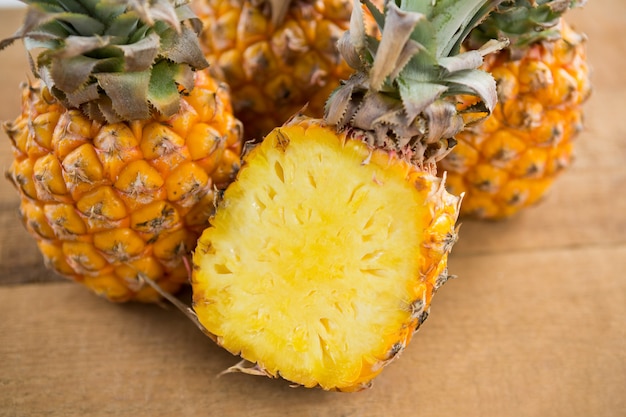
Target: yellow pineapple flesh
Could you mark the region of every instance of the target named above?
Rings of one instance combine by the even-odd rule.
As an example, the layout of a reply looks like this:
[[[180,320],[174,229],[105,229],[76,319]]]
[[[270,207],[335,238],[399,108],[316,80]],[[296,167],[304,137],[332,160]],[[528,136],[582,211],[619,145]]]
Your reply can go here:
[[[239,167],[242,142],[242,125],[233,115],[228,89],[203,69],[185,64],[189,53],[202,57],[195,33],[182,21],[178,30],[157,24],[163,40],[159,41],[149,25],[142,28],[139,17],[133,23],[132,10],[122,13],[127,6],[110,4],[122,21],[111,18],[105,7],[95,7],[90,16],[70,11],[60,16],[71,20],[83,31],[66,41],[72,52],[39,53],[36,72],[40,79],[22,87],[22,113],[14,120],[3,124],[12,145],[14,160],[5,174],[20,193],[20,213],[26,228],[35,238],[46,265],[62,276],[81,283],[94,292],[112,301],[158,301],[161,295],[138,279],[140,275],[148,276],[168,292],[175,292],[189,280],[185,262],[214,209],[215,190],[222,189],[233,179]],[[96,72],[85,78],[85,84],[68,91],[73,82],[54,72],[57,65],[65,65],[84,75],[81,65],[92,60],[91,46],[94,38],[98,48],[111,39],[120,41],[126,23],[133,30],[147,33],[138,56],[133,56],[133,43],[125,44],[128,61],[125,68],[142,66],[135,71],[119,71],[119,79],[107,82],[117,74]],[[44,18],[48,6],[34,2],[29,9],[32,19],[26,19],[25,30],[16,37],[27,37],[40,25],[28,26],[44,15],[43,30],[53,28],[55,37],[71,26]],[[179,67],[161,58],[168,41],[174,43],[179,34],[188,38],[179,45],[186,51],[176,57]],[[155,88],[125,82],[156,77]],[[105,22],[113,22],[107,32],[92,19],[102,12]],[[138,112],[148,114],[142,118],[125,117]],[[109,45],[99,53],[105,54],[116,46]],[[107,62],[115,61],[117,55],[114,50]]]
[[[491,116],[485,121],[462,132],[456,136],[458,144],[447,157],[440,162],[439,171],[448,173],[448,189],[455,194],[465,193],[462,216],[493,220],[507,218],[527,207],[534,205],[544,197],[559,174],[570,165],[574,156],[574,140],[582,129],[583,104],[591,92],[590,73],[586,55],[584,36],[574,31],[565,21],[561,20],[558,39],[548,39],[533,43],[516,54],[505,50],[486,58],[483,69],[493,74],[498,84],[499,102]]]
[[[315,117],[322,117],[326,99],[342,80],[348,78],[353,71],[344,61],[337,50],[336,43],[348,26],[352,2],[344,0],[284,0],[286,10],[280,20],[276,19],[273,8],[280,2],[241,0],[194,0],[192,6],[205,25],[200,40],[214,75],[228,83],[231,88],[235,115],[244,123],[246,140],[259,140],[273,128],[281,125],[306,106],[305,113]]]
[[[228,210],[218,211],[199,241],[194,257],[194,308],[203,324],[227,350],[253,361],[269,375],[282,377],[308,387],[319,385],[326,389],[353,390],[362,388],[390,361],[404,349],[415,329],[426,317],[433,292],[447,279],[446,259],[449,249],[456,239],[455,224],[460,199],[447,193],[441,179],[381,150],[374,150],[359,140],[349,139],[314,121],[305,120],[275,130],[248,155],[236,182],[227,189],[220,204]]]

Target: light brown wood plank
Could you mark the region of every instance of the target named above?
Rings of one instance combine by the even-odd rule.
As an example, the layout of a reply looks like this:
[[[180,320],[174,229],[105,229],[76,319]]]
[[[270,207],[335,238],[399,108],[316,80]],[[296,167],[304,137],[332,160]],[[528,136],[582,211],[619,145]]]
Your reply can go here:
[[[528,251],[543,251],[547,249],[616,244],[626,244],[626,169],[606,169],[586,172],[573,169],[560,177],[551,191],[539,205],[529,208],[510,219],[498,222],[486,222],[471,220],[460,220],[459,241],[453,248],[452,256],[465,256],[481,254]]]
[[[382,373],[371,390],[353,395],[292,388],[282,381],[242,375],[215,376],[237,360],[218,348],[177,311],[153,306],[111,304],[86,293],[84,289],[69,283],[0,287],[0,387],[0,415],[36,416],[134,415],[159,416],[217,415],[222,416],[385,416],[392,409],[395,416],[429,415],[460,416],[614,417],[626,408],[623,388],[626,384],[626,282],[618,271],[626,270],[625,246],[615,247],[467,257],[452,262],[464,275],[444,285],[435,297],[430,317],[401,357]]]

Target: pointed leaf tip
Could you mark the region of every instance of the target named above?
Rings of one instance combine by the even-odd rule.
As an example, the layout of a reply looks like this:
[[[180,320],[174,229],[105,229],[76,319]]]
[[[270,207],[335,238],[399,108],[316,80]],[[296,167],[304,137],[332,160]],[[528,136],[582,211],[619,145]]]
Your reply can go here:
[[[412,33],[419,21],[425,19],[425,15],[415,12],[408,12],[401,9],[392,2],[388,2],[387,13],[385,19],[385,25],[370,74],[370,81],[372,90],[379,91],[388,76],[396,71],[399,66],[400,57],[408,62],[407,55],[402,53],[409,40]],[[420,48],[413,48],[413,52],[417,52]]]

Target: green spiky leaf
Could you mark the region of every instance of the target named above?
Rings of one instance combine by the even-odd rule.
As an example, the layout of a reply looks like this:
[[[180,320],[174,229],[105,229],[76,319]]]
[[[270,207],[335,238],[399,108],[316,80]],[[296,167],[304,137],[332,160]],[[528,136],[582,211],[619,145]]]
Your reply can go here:
[[[566,0],[509,0],[498,7],[471,33],[470,46],[482,44],[485,40],[495,38],[509,38],[512,48],[523,48],[538,41],[558,39],[560,35],[556,27],[562,15],[570,9],[582,6],[586,1]]]
[[[166,114],[173,114],[179,109],[179,99],[178,86],[175,80],[185,71],[183,67],[167,61],[161,61],[153,67],[153,69],[149,84],[149,88],[147,97],[149,102],[161,113]]]
[[[160,39],[156,33],[152,32],[137,42],[125,45],[115,45],[115,47],[121,51],[124,57],[125,71],[143,71],[149,68],[155,61],[159,53]]]
[[[66,13],[58,13],[53,15],[54,19],[67,30],[70,34],[78,36],[90,36],[98,34],[102,35],[105,29],[105,24],[87,15],[75,13]]]
[[[192,66],[199,69],[207,67],[208,65],[202,52],[199,48],[190,49],[188,44],[193,44],[197,39],[197,34],[191,29],[183,26],[178,34],[172,30],[167,30],[161,34],[161,46],[160,53],[165,56],[170,60],[176,63],[187,63]]]
[[[168,116],[177,111],[180,98],[179,86],[188,91],[193,88],[193,71],[208,67],[199,45],[197,35],[200,29],[200,21],[183,0],[24,0],[28,7],[23,25],[14,35],[0,42],[1,49],[22,38],[29,54],[32,70],[44,83],[53,96],[68,108],[78,108],[94,120],[110,122],[148,118],[156,111]]]
[[[398,83],[398,86],[402,103],[407,114],[408,120],[414,120],[419,114],[423,112],[425,108],[437,100],[445,92],[447,88],[445,85],[429,82],[423,82],[412,80],[403,80]]]
[[[87,84],[86,86],[82,86],[77,89],[72,93],[66,94],[66,99],[70,104],[72,106],[77,108],[84,104],[97,99],[100,95],[97,84]]]
[[[150,115],[150,108],[145,98],[148,95],[151,73],[149,70],[140,72],[102,73],[94,74],[99,86],[105,91],[106,95],[111,101],[113,111],[124,120],[138,120],[147,119]]]
[[[452,95],[465,94],[477,96],[484,103],[485,107],[489,113],[493,111],[497,102],[496,83],[491,75],[482,71],[467,69],[469,70],[458,71],[447,77],[446,80],[449,85],[448,95]]]
[[[111,36],[120,38],[123,43],[128,42],[132,34],[142,25],[141,21],[135,13],[123,13],[110,20],[112,21],[105,31],[105,34]]]
[[[50,67],[51,76],[54,81],[54,86],[67,93],[72,93],[87,83],[90,78],[94,68],[98,64],[98,60],[79,55],[63,59],[55,60]]]

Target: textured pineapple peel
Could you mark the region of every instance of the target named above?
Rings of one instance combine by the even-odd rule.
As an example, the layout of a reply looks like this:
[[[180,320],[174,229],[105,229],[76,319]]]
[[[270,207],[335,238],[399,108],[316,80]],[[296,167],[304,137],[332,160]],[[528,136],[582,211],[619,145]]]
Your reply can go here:
[[[299,385],[346,391],[362,390],[405,347],[414,331],[426,317],[432,294],[447,277],[446,261],[449,250],[456,237],[454,225],[458,214],[459,199],[446,193],[441,180],[383,151],[373,150],[360,140],[349,139],[315,123],[295,123],[275,130],[247,155],[237,179],[226,191],[209,228],[205,230],[195,251],[193,276],[194,308],[200,322],[222,347],[254,364],[254,372],[273,377],[280,376]]]

